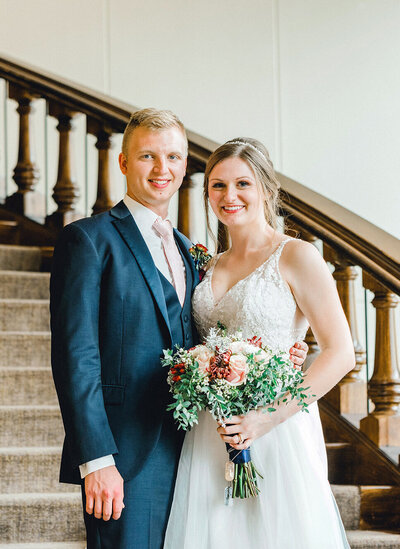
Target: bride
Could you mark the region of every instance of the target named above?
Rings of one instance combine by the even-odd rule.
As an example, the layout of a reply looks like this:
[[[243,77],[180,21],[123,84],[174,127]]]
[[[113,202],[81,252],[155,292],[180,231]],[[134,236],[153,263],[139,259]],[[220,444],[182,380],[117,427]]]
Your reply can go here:
[[[258,140],[239,138],[227,142],[211,155],[205,171],[204,197],[229,232],[231,248],[214,258],[202,282],[197,286],[193,298],[193,313],[201,339],[220,320],[232,333],[240,329],[245,337],[260,336],[264,344],[276,351],[287,349],[304,336],[310,324],[322,352],[307,371],[305,383],[310,390],[308,413],[300,412],[296,400],[276,406],[277,410],[270,414],[257,410],[242,416],[228,418],[226,426],[218,425],[209,412],[201,412],[198,425],[187,433],[180,460],[173,502],[164,545],[165,549],[334,549],[349,548],[340,516],[327,479],[327,460],[318,409],[316,401],[334,386],[354,365],[354,352],[350,333],[333,280],[324,261],[316,249],[308,243],[276,232],[276,215],[279,187],[267,150]],[[233,506],[224,506],[224,468],[227,457],[225,442],[239,450],[251,447],[252,459],[263,478],[259,480],[260,495],[256,498],[233,500]]]

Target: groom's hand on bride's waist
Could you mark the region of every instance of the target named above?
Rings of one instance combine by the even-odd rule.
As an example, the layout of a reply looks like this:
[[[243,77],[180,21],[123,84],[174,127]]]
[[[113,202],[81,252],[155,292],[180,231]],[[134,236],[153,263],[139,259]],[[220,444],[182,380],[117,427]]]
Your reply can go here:
[[[295,343],[293,347],[291,347],[289,351],[290,355],[290,360],[297,366],[302,366],[306,359],[309,348],[305,341],[300,341]]]
[[[85,478],[86,510],[87,514],[94,514],[97,519],[101,519],[108,521],[111,517],[116,520],[120,518],[124,506],[123,501],[124,494],[123,485],[123,479],[115,465],[111,465],[88,474]]]

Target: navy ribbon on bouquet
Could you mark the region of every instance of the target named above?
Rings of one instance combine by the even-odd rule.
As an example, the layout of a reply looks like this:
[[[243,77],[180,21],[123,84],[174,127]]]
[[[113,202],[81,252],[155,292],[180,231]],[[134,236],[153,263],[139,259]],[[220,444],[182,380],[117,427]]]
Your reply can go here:
[[[250,448],[249,448],[242,450],[237,450],[235,449],[227,443],[226,444],[226,448],[229,455],[230,459],[233,463],[238,464],[247,463],[251,461]]]

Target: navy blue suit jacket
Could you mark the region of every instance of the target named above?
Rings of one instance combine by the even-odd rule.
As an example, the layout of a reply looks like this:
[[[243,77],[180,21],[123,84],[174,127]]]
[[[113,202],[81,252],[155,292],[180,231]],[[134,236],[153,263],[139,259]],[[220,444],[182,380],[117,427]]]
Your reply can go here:
[[[51,281],[52,368],[66,433],[60,475],[61,482],[80,483],[79,465],[102,456],[113,454],[119,471],[125,480],[129,480],[141,470],[156,444],[167,415],[165,409],[169,398],[166,380],[167,371],[160,366],[161,351],[173,345],[166,302],[160,278],[150,253],[133,218],[124,203],[120,202],[108,212],[70,224],[62,232],[55,248]],[[198,274],[188,252],[191,242],[178,231],[174,231],[175,239],[190,270],[188,280],[192,281],[186,295],[186,305],[198,280]],[[188,347],[193,344],[190,328],[191,318],[185,314]],[[179,438],[170,444],[179,443]]]

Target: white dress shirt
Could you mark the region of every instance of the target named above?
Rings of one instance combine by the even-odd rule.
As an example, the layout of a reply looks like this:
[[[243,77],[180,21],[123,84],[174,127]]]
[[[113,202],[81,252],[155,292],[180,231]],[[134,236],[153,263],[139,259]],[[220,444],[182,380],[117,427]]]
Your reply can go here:
[[[157,268],[171,284],[173,282],[167,261],[164,254],[161,238],[153,228],[153,224],[159,216],[148,208],[137,202],[126,194],[123,200],[133,217],[150,252],[154,262]],[[82,479],[90,473],[100,469],[111,465],[115,465],[113,455],[108,455],[90,461],[79,466],[80,474]],[[182,269],[184,269],[184,264],[182,259]]]

